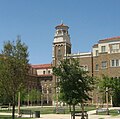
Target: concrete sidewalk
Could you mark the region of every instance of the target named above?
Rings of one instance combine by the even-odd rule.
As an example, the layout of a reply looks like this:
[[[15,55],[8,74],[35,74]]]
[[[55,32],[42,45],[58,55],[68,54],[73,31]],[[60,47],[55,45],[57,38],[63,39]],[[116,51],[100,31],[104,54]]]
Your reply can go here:
[[[44,114],[46,115],[41,115],[41,119],[71,119],[71,115],[69,114]],[[88,119],[101,119],[99,118],[108,119],[120,119],[120,116],[116,116],[104,115],[88,115]],[[76,119],[80,119],[80,117],[75,117]],[[36,119],[38,119],[37,117]]]
[[[41,113],[40,118],[37,118],[33,117],[33,119],[71,119],[71,115],[69,114],[42,114]],[[104,115],[94,115],[88,114],[88,119],[101,119],[99,118],[108,119],[120,119],[120,115],[118,116]],[[11,113],[0,113],[0,115],[11,115]],[[23,117],[31,117],[28,115],[23,115]],[[80,117],[76,117],[76,119],[80,119]],[[17,115],[17,114],[16,113],[16,115]]]
[[[35,118],[35,115],[32,116],[34,116],[33,119],[71,119],[71,115],[69,114],[40,114],[40,118]],[[104,119],[120,119],[120,115],[116,116],[106,115],[95,115],[96,111],[97,110],[91,110],[93,111],[88,111],[88,119],[101,119],[99,118]],[[111,107],[113,108],[109,108],[109,110],[116,109],[116,110],[120,110],[120,107]],[[2,113],[1,111],[0,115],[11,115],[11,113]],[[24,115],[21,117],[30,117],[30,115]],[[80,119],[80,117],[76,117],[76,119]],[[17,115],[16,113],[15,115]]]

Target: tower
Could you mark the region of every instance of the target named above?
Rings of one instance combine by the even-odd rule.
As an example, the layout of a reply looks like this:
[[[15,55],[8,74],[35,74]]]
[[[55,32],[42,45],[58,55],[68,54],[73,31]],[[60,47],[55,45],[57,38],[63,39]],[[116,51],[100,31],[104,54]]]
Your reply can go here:
[[[55,32],[53,44],[53,52],[52,54],[53,66],[55,66],[59,65],[59,62],[67,57],[68,56],[66,55],[71,53],[71,46],[70,37],[68,31],[69,27],[66,25],[62,23],[62,24],[59,25],[55,27],[56,31]],[[53,76],[53,79],[54,91],[53,91],[55,95],[57,95],[58,95],[59,89],[57,88],[58,80],[56,76]],[[58,105],[58,99],[56,99],[56,105]],[[54,101],[53,104],[54,105],[55,105]],[[55,96],[57,97],[59,96],[57,96]]]
[[[68,54],[72,53],[71,52],[71,46],[70,37],[68,33],[68,31],[69,27],[66,25],[64,25],[63,23],[59,25],[54,28],[56,29],[53,43],[53,55],[52,53],[53,57],[52,55],[53,63],[53,65],[56,66],[59,62],[60,60],[64,59],[67,55]]]

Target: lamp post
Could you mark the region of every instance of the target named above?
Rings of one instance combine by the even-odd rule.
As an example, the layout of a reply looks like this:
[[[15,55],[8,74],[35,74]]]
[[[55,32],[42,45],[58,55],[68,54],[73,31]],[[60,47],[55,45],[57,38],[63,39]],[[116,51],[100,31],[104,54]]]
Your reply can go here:
[[[29,97],[29,92],[28,95],[28,100],[27,101],[29,107],[30,103],[29,105],[30,100]]]
[[[48,91],[49,87],[47,85],[47,104],[49,104],[49,89]]]
[[[20,117],[20,91],[18,94],[18,117]]]
[[[98,110],[99,106],[98,101],[99,103],[99,98],[98,93],[99,95],[99,86],[97,87],[96,98],[96,116],[98,114]]]
[[[56,90],[56,113],[58,113],[58,87]]]
[[[106,105],[107,111],[107,115],[109,115],[108,102],[108,87],[106,87]]]
[[[43,87],[42,85],[42,89],[41,100],[41,107],[43,107],[43,98],[44,94]]]

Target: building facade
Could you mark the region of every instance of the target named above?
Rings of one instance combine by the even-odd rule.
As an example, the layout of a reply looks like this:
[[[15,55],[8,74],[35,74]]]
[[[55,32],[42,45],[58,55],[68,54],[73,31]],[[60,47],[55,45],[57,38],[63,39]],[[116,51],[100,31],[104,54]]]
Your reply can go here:
[[[52,72],[52,64],[42,64],[38,65],[32,65],[32,68],[36,70],[38,80],[39,80],[41,88],[41,105],[52,105],[53,96],[53,92],[54,86]]]
[[[64,24],[61,24],[55,27],[55,32],[52,49],[52,65],[51,64],[37,65],[32,65],[33,68],[36,69],[37,73],[37,75],[39,78],[41,82],[42,89],[43,99],[46,103],[46,104],[50,104],[55,105],[56,103],[54,97],[58,92],[57,85],[57,77],[52,75],[52,66],[55,66],[59,65],[60,61],[66,58],[75,58],[79,59],[80,63],[80,64],[84,69],[84,70],[88,71],[90,76],[98,77],[98,78],[102,77],[103,74],[110,77],[120,77],[120,37],[116,37],[100,40],[99,39],[98,43],[93,45],[92,50],[91,52],[81,53],[76,53],[78,54],[72,53],[71,52],[71,45],[69,32],[69,28],[68,26]]]
[[[104,40],[99,40],[98,44],[95,44],[93,47],[93,76],[101,77],[103,74],[108,76],[111,77],[120,77],[120,37],[112,37],[114,38],[102,39]]]

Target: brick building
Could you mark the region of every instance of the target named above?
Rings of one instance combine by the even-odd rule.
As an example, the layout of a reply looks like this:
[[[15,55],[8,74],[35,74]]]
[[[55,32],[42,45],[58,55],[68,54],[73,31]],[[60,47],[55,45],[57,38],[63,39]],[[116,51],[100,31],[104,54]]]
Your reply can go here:
[[[93,76],[95,76],[99,77],[103,74],[108,75],[110,77],[120,77],[120,37],[112,37],[114,38],[102,39],[104,40],[99,40],[98,44],[95,44],[93,47]]]
[[[38,65],[32,65],[32,68],[36,70],[38,80],[39,80],[41,88],[41,94],[42,92],[41,99],[41,104],[44,105],[52,105],[52,100],[53,96],[52,91],[53,93],[53,85],[54,87],[53,83],[53,79],[52,76],[53,78],[52,73],[52,65],[50,64],[42,64]]]
[[[41,82],[42,90],[42,94],[44,94],[43,99],[46,104],[53,104],[53,106],[56,102],[55,103],[53,99],[54,95],[58,92],[57,86],[56,88],[57,83],[57,79],[56,77],[52,75],[52,66],[56,66],[59,64],[60,60],[64,59],[67,57],[72,58],[76,58],[80,60],[80,63],[84,70],[88,71],[90,76],[101,77],[104,73],[104,75],[108,75],[110,77],[120,77],[120,37],[116,37],[100,40],[99,40],[97,44],[93,45],[92,50],[92,52],[80,53],[74,54],[76,53],[71,53],[71,45],[69,31],[68,33],[69,28],[68,26],[64,24],[61,24],[57,26],[56,25],[55,30],[56,28],[53,42],[52,55],[52,65],[50,64],[32,65],[33,68],[36,69],[37,73],[37,75],[39,78]]]

